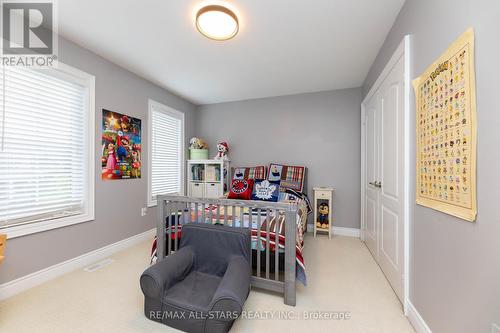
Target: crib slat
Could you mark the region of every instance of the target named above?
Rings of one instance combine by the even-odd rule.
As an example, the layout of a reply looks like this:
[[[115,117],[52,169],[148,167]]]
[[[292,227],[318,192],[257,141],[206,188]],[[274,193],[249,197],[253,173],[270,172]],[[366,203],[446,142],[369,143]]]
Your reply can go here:
[[[240,223],[240,228],[243,228],[244,212],[244,207],[240,206],[239,209],[240,207],[240,218],[239,225]]]
[[[199,212],[198,207],[198,203],[195,203],[195,208],[194,219],[195,221],[193,222],[199,223],[199,219],[198,212]]]
[[[157,203],[156,231],[157,237],[156,250],[157,260],[158,262],[164,259],[166,253],[165,249],[166,241],[166,233],[165,216],[166,216],[165,212],[166,204],[165,200],[158,198]]]
[[[216,213],[217,215],[216,219],[216,223],[220,223],[220,205],[217,205],[217,209]]]
[[[183,203],[182,206],[182,211],[183,209],[182,215],[183,219],[182,220],[181,226],[185,224],[190,222],[191,217],[190,210],[191,205],[188,203]]]
[[[166,212],[165,216],[169,217],[168,218],[168,222],[167,226],[168,230],[166,233],[167,241],[167,250],[166,252],[168,257],[170,255],[171,249],[171,239],[170,235],[172,231],[172,227],[171,229],[172,223],[172,210],[173,202],[169,201],[166,206]],[[166,223],[166,221],[163,222]]]
[[[212,204],[210,204],[208,205],[209,209],[209,224],[213,224],[213,209]]]
[[[204,202],[202,205],[202,223],[206,223],[206,206]]]
[[[178,231],[178,226],[180,221],[180,217],[179,213],[180,213],[179,207],[179,203],[176,203],[175,211],[175,215],[174,222],[175,223],[174,230],[174,251],[177,251],[178,247],[178,241],[177,237]]]
[[[248,221],[248,226],[250,233],[251,240],[250,245],[250,254],[249,258],[250,268],[252,268],[252,231],[252,211],[251,207],[248,207],[249,216]],[[242,206],[242,210],[244,209]]]
[[[275,209],[274,214],[275,214],[274,219],[274,224],[275,244],[275,281],[279,281],[279,238],[280,234],[279,221],[279,211]]]
[[[260,207],[257,211],[257,241],[256,245],[257,249],[257,277],[260,277],[261,273],[261,211]]]
[[[271,210],[267,209],[266,214],[266,279],[269,279],[269,271],[270,251],[270,246],[269,244],[270,240],[269,231],[270,233],[270,228],[269,223],[270,225],[271,217],[270,211]]]
[[[224,225],[227,225],[228,213],[228,206],[226,205],[224,205]]]
[[[234,215],[234,206],[230,206],[231,208],[231,214],[229,215],[231,218],[231,226],[234,227],[235,216]]]

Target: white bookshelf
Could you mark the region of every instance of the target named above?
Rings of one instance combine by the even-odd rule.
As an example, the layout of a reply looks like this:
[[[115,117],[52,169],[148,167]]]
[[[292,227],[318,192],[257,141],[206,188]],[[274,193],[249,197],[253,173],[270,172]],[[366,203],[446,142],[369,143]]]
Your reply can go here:
[[[230,187],[230,183],[229,160],[187,160],[187,194],[189,197],[204,198],[219,198],[223,196],[225,191]]]

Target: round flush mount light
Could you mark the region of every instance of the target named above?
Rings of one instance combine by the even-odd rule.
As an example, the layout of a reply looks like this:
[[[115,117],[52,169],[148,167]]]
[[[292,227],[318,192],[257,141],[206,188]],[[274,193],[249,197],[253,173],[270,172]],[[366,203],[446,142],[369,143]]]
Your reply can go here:
[[[231,39],[238,33],[239,27],[239,23],[238,18],[235,13],[226,7],[221,5],[207,5],[198,10],[196,17],[196,26],[199,32],[208,38],[220,41]]]

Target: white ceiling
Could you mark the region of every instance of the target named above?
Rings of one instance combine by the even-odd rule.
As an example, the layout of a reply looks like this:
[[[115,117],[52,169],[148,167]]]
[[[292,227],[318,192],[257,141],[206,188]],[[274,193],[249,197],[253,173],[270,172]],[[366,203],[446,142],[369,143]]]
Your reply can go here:
[[[361,86],[365,77],[400,9],[405,0],[253,0],[227,1],[238,13],[241,22],[239,34],[232,40],[220,42],[210,40],[202,36],[194,27],[194,13],[201,3],[211,3],[215,1],[171,0],[58,0],[60,34],[73,41],[155,83],[197,104],[203,104],[356,87]]]

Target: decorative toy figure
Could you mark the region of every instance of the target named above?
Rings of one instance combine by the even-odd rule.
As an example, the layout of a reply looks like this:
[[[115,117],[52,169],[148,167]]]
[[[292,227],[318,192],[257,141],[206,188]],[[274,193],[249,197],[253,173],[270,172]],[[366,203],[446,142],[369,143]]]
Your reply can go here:
[[[189,140],[190,145],[189,149],[208,149],[208,144],[203,140],[199,138],[195,137],[194,137]]]
[[[228,152],[229,148],[227,142],[219,142],[217,145],[217,154],[214,159],[219,160],[228,160]]]
[[[117,155],[120,160],[121,163],[123,163],[125,158],[127,158],[129,153],[129,139],[127,136],[123,136],[123,132],[119,132],[117,138],[117,147],[118,145],[117,151]]]
[[[322,203],[319,205],[318,214],[318,219],[316,223],[317,228],[327,229],[329,223],[328,219],[329,211],[329,207],[327,203]]]
[[[116,167],[116,162],[117,164],[115,153],[115,146],[113,143],[109,143],[108,146],[107,156],[107,160],[106,169],[110,171],[113,171]]]

